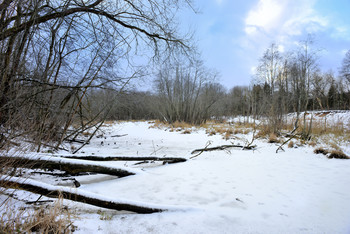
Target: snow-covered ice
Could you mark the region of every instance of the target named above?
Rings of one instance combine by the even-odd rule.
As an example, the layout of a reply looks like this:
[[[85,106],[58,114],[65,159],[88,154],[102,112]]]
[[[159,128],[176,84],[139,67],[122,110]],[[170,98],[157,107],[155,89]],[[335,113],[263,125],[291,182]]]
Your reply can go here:
[[[323,156],[313,154],[311,147],[285,148],[286,152],[275,153],[277,146],[257,140],[258,149],[254,151],[233,150],[208,152],[186,162],[146,169],[146,174],[96,183],[83,184],[81,189],[113,197],[126,198],[147,203],[186,206],[196,208],[192,210],[179,212],[168,212],[149,215],[128,214],[115,216],[110,220],[98,220],[94,215],[83,215],[83,219],[77,221],[79,228],[78,233],[83,233],[99,231],[103,233],[350,233],[350,160],[327,159]],[[129,134],[118,139],[118,148],[112,152],[119,155],[135,155],[182,156],[189,157],[192,150],[204,147],[209,140],[215,145],[228,144],[218,135],[207,137],[203,129],[186,134],[150,128],[146,122],[126,122],[110,127],[111,135],[114,129],[120,134]],[[111,155],[105,147],[101,147],[99,151]]]
[[[77,154],[82,155],[117,156],[131,156],[184,157],[190,159],[186,162],[152,167],[141,164],[135,169],[144,171],[133,176],[121,178],[108,177],[107,179],[82,177],[80,191],[98,196],[121,200],[137,201],[141,204],[155,204],[162,207],[181,207],[180,210],[145,215],[107,210],[102,211],[109,218],[102,218],[95,207],[69,202],[71,209],[78,209],[78,217],[74,222],[77,227],[76,233],[281,233],[350,233],[350,160],[329,159],[322,155],[313,154],[313,147],[305,146],[290,149],[284,146],[285,152],[275,153],[278,145],[266,143],[266,140],[256,140],[257,149],[253,151],[234,149],[227,151],[205,152],[190,160],[192,150],[205,147],[210,140],[212,147],[231,143],[219,135],[208,136],[203,129],[192,129],[191,135],[164,129],[150,128],[151,124],[144,122],[119,122],[103,129],[103,136],[94,139]],[[134,170],[133,162],[101,162],[101,164]],[[120,135],[129,134],[122,137],[110,137],[116,134]],[[250,134],[242,136],[250,140]],[[238,144],[239,140],[231,140]],[[59,152],[60,155],[68,153]]]

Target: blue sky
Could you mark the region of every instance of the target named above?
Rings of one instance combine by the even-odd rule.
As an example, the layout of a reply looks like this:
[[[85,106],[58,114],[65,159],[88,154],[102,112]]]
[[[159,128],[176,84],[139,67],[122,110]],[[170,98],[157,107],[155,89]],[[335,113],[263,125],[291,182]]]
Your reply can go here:
[[[220,72],[221,76],[219,82],[228,88],[238,85],[247,85],[251,83],[254,67],[258,65],[258,60],[273,41],[279,45],[282,52],[294,48],[299,41],[305,39],[308,34],[313,34],[315,39],[315,48],[321,49],[319,63],[322,71],[328,71],[332,69],[336,75],[346,51],[350,49],[350,0],[193,0],[196,9],[201,12],[197,14],[190,10],[184,11],[179,15],[182,27],[195,31],[198,47],[207,66]]]

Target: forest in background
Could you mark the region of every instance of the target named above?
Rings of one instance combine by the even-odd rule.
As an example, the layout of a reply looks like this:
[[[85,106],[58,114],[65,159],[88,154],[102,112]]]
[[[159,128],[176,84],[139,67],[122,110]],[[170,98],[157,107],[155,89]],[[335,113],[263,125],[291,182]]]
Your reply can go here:
[[[107,92],[96,92],[94,100],[104,99],[106,102],[110,96],[117,95],[115,106],[111,110],[108,118],[112,120],[151,119],[158,119],[172,123],[177,121],[195,124],[200,124],[211,118],[218,118],[230,116],[236,116],[273,117],[272,126],[279,130],[283,123],[283,116],[288,113],[320,110],[350,110],[350,49],[346,54],[339,69],[340,76],[336,77],[333,71],[321,71],[318,62],[318,50],[313,47],[313,39],[309,36],[305,41],[301,41],[298,48],[294,51],[282,53],[278,50],[278,45],[272,43],[257,62],[258,65],[250,86],[236,86],[230,89],[226,88],[217,81],[218,74],[206,68],[201,64],[189,65],[177,64],[160,68],[153,82],[153,90],[148,92],[140,92],[136,90],[122,92],[118,94]]]
[[[272,43],[257,62],[256,74],[253,78],[250,86],[239,86],[228,89],[219,83],[219,74],[214,70],[206,67],[200,56],[192,39],[192,34],[179,35],[175,16],[178,11],[185,7],[191,7],[191,1],[162,1],[162,5],[154,1],[80,1],[76,0],[56,1],[44,0],[36,1],[5,0],[0,5],[0,68],[1,72],[0,99],[0,149],[9,147],[19,138],[26,138],[38,146],[38,152],[43,144],[58,149],[63,142],[71,140],[86,131],[92,131],[94,135],[105,120],[157,119],[170,123],[185,122],[197,125],[213,118],[219,119],[225,116],[242,116],[268,117],[268,123],[273,132],[277,132],[283,127],[283,116],[287,113],[313,110],[350,109],[350,51],[347,52],[339,69],[339,78],[331,71],[322,71],[318,65],[319,51],[315,46],[313,37],[309,36],[292,51],[280,52],[277,44]],[[146,92],[131,89],[130,83],[145,78],[152,89]],[[133,61],[149,57],[149,61],[142,66]],[[238,72],[231,76],[240,76]]]

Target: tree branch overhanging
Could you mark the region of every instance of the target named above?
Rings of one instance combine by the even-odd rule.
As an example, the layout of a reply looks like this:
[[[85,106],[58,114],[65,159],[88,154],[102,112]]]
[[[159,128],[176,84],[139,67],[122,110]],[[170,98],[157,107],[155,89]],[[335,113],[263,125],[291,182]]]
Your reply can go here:
[[[5,30],[0,33],[0,41],[16,35],[21,32],[28,28],[47,22],[51,20],[65,17],[73,14],[80,13],[90,13],[101,16],[105,17],[110,20],[120,25],[125,28],[136,31],[143,34],[152,39],[157,39],[168,42],[172,42],[179,43],[183,46],[187,46],[180,40],[172,37],[168,34],[169,37],[164,36],[157,33],[153,33],[146,30],[137,26],[127,23],[117,18],[117,16],[109,13],[105,11],[94,8],[103,1],[97,1],[95,5],[76,7],[57,12],[55,12],[32,19],[29,20],[19,25]]]

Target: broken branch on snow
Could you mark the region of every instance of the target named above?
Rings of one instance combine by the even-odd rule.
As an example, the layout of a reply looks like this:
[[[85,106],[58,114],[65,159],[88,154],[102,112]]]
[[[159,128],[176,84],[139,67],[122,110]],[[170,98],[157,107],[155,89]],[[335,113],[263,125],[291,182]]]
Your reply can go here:
[[[198,153],[200,152],[207,151],[224,150],[230,148],[240,148],[244,150],[250,150],[256,148],[256,145],[250,146],[233,145],[220,145],[222,146],[210,147],[199,149],[194,150],[190,153],[193,154]]]

